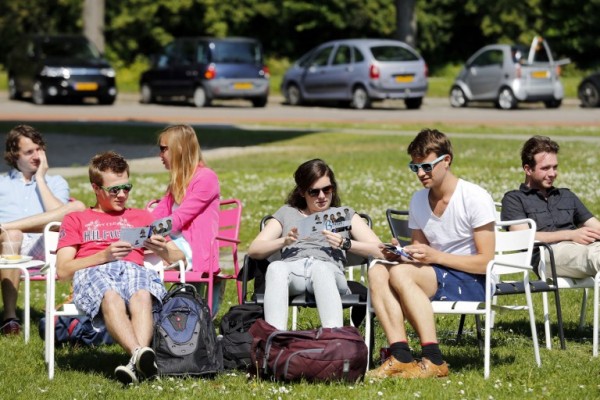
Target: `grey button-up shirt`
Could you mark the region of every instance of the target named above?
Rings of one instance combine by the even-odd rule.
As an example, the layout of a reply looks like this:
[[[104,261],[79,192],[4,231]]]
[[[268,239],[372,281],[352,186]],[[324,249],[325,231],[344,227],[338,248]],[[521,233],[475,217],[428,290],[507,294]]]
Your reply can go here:
[[[550,232],[562,230],[573,230],[579,227],[593,215],[584,205],[577,196],[568,189],[564,188],[552,188],[547,193],[548,197],[546,198],[536,189],[532,189],[522,183],[519,189],[510,191],[505,194],[502,200],[502,205],[501,220],[513,220],[527,218],[533,219],[537,225],[537,231]]]

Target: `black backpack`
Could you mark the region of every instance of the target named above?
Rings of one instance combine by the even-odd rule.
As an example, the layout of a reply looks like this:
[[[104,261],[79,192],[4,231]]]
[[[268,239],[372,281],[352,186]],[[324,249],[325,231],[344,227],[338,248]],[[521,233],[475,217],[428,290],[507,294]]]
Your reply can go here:
[[[223,370],[223,360],[221,344],[217,339],[209,308],[193,286],[188,284],[174,284],[164,298],[162,305],[154,308],[154,333],[152,347],[156,354],[156,361],[159,375],[184,376],[192,376],[213,375]]]
[[[227,313],[222,317],[220,325],[220,332],[222,336],[221,342],[223,350],[223,361],[225,369],[247,369],[251,364],[251,353],[252,337],[248,331],[252,325],[256,320],[264,318],[264,313],[262,305],[250,304],[243,304],[231,307]]]

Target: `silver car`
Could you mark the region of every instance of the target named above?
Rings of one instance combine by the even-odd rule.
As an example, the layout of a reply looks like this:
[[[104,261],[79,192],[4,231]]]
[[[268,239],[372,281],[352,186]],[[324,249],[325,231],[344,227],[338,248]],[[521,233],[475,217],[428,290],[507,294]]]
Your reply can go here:
[[[288,104],[299,105],[307,102],[330,101],[341,101],[357,109],[369,108],[373,101],[388,99],[403,99],[408,109],[419,109],[428,87],[428,68],[422,57],[411,47],[400,41],[384,39],[347,39],[327,42],[316,47],[303,56],[286,71],[282,81],[281,90]]]
[[[450,91],[450,102],[453,107],[465,107],[470,101],[494,101],[497,107],[504,109],[511,109],[516,108],[519,102],[543,102],[547,108],[556,108],[560,106],[564,95],[563,86],[559,79],[560,66],[566,64],[569,60],[554,61],[549,44],[540,37],[534,37],[529,50],[525,46],[500,44],[485,46],[474,54],[468,61],[455,80]]]

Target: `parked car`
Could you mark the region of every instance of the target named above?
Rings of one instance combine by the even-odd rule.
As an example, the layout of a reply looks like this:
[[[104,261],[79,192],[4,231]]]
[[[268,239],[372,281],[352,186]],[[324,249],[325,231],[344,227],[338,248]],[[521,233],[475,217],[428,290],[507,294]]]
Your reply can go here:
[[[34,103],[39,105],[60,100],[82,100],[89,97],[97,98],[100,104],[113,104],[117,95],[117,90],[115,78],[115,71],[103,57],[97,49],[84,35],[34,35],[27,38],[14,49],[7,57],[8,86],[9,98],[15,100],[30,95]]]
[[[408,109],[419,109],[428,87],[428,66],[416,50],[401,41],[382,39],[347,39],[327,42],[314,48],[304,55],[286,71],[280,88],[288,104],[299,105],[306,102],[329,101],[341,101],[357,109],[369,108],[373,101],[388,99],[403,99]]]
[[[529,49],[521,45],[498,44],[485,46],[476,52],[467,62],[455,80],[450,91],[450,102],[453,107],[465,107],[470,101],[494,101],[497,107],[504,109],[511,109],[516,108],[519,102],[543,102],[547,108],[557,108],[561,105],[564,94],[563,86],[559,78],[560,66],[571,61],[567,60],[555,61],[548,43],[540,37],[535,37]]]
[[[165,47],[164,52],[155,58],[151,68],[143,73],[140,80],[141,102],[145,103],[182,98],[190,101],[197,107],[209,106],[214,99],[246,99],[251,101],[254,107],[263,107],[267,104],[269,91],[269,70],[264,63],[262,45],[258,40],[250,38],[226,38],[187,37],[176,39]]]
[[[585,77],[582,81],[578,87],[578,96],[581,101],[582,107],[600,107],[600,72],[598,72]]]

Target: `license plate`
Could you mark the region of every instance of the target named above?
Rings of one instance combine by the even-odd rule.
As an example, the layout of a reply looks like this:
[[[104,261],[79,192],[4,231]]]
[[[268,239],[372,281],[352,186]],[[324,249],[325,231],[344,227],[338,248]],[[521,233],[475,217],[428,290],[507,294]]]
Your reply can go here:
[[[242,82],[238,83],[234,83],[234,85],[233,86],[235,90],[246,90],[251,89],[253,88],[253,84],[248,82]]]
[[[547,71],[533,71],[531,74],[532,77],[538,79],[544,79],[549,78],[549,72]]]
[[[79,82],[75,84],[75,90],[78,91],[94,91],[98,89],[98,84],[93,82]]]
[[[414,78],[414,75],[399,75],[395,76],[395,81],[399,83],[408,83],[413,82]]]

